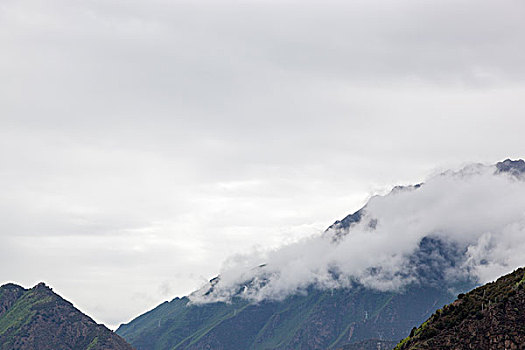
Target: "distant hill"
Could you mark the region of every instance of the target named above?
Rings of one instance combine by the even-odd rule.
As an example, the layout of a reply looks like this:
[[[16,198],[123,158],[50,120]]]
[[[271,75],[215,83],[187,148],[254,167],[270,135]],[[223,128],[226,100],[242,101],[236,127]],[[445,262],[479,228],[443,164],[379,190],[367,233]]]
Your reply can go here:
[[[26,289],[14,284],[7,284],[0,287],[0,350],[36,350],[132,350],[132,347],[121,338],[103,325],[98,324],[77,309],[69,302],[60,297],[45,284],[41,283],[30,289]]]
[[[512,273],[500,278],[495,282],[489,283],[466,294],[460,294],[457,300],[434,313],[431,317],[418,328],[413,330],[410,336],[403,340],[395,349],[400,350],[431,349],[525,349],[525,268],[520,268]]]

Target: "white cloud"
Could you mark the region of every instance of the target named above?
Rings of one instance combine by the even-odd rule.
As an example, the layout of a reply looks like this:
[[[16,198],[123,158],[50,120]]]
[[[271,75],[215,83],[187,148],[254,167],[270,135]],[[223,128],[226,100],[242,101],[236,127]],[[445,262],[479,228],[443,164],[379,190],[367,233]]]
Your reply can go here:
[[[492,280],[525,264],[525,185],[525,181],[505,173],[498,173],[493,166],[472,165],[456,172],[447,172],[430,178],[419,188],[409,187],[394,189],[389,195],[373,197],[367,204],[360,222],[352,226],[347,233],[334,242],[335,231],[317,235],[273,250],[235,257],[225,268],[218,282],[209,294],[201,295],[208,291],[207,287],[192,295],[195,302],[221,300],[226,300],[237,294],[240,287],[247,286],[241,296],[255,300],[270,299],[281,299],[291,294],[303,291],[308,286],[315,285],[321,288],[348,287],[353,280],[373,288],[383,290],[396,290],[412,282],[421,281],[419,261],[414,265],[411,260],[425,237],[439,240],[459,251],[462,257],[455,259],[456,266],[437,265],[449,276],[467,276],[482,283]],[[441,259],[437,251],[427,253],[432,260]],[[263,262],[267,265],[257,268],[247,268],[259,266]],[[375,227],[369,227],[372,219]]]
[[[15,281],[30,287],[43,279],[99,321],[115,326],[162,301],[167,280],[174,295],[185,295],[219,272],[219,266],[231,254],[247,251],[254,245],[263,250],[305,238],[362,205],[368,196],[400,183],[416,183],[437,167],[455,167],[468,160],[492,163],[507,157],[519,158],[524,147],[524,37],[523,4],[518,1],[441,1],[433,4],[419,1],[223,1],[105,0],[83,1],[4,0],[0,4],[0,143],[0,281]]]

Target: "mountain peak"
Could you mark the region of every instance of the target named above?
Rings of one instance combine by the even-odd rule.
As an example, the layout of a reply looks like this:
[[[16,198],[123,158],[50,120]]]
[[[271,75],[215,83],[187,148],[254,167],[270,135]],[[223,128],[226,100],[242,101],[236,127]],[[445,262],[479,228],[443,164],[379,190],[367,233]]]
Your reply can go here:
[[[0,290],[23,290],[25,291],[26,289],[14,283],[7,283],[1,286],[0,285]]]
[[[507,159],[505,160],[496,164],[496,168],[498,169],[498,172],[506,172],[510,173],[514,175],[520,175],[524,173],[525,173],[525,161],[522,159],[515,160]]]
[[[43,282],[39,282],[35,287],[33,287],[34,290],[43,291],[48,291],[52,292],[52,288],[47,285]]]
[[[100,325],[77,309],[72,304],[55,293],[45,283],[41,282],[31,289],[25,289],[15,284],[10,283],[0,287],[0,349],[18,349],[22,350],[33,349],[49,350],[54,349],[86,349],[97,350],[101,349],[132,350],[131,346],[118,336],[104,326]]]

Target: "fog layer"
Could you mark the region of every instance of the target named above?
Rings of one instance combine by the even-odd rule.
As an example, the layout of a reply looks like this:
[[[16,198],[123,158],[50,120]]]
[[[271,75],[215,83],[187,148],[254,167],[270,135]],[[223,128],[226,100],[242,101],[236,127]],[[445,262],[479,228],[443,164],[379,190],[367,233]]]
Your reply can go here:
[[[206,301],[227,300],[234,295],[256,300],[279,299],[304,290],[311,285],[321,288],[349,287],[356,282],[377,290],[399,290],[411,283],[423,283],[420,267],[411,260],[425,238],[433,238],[452,248],[460,254],[452,265],[443,267],[438,260],[443,258],[438,251],[429,252],[427,264],[433,264],[445,274],[445,280],[451,282],[468,279],[484,283],[525,264],[525,181],[512,174],[499,172],[493,166],[471,165],[456,172],[450,171],[431,177],[421,186],[396,187],[389,195],[372,197],[365,207],[360,222],[351,225],[347,232],[338,232],[336,228],[275,250],[241,255],[231,259],[210,292],[205,288],[192,296],[195,302]]]

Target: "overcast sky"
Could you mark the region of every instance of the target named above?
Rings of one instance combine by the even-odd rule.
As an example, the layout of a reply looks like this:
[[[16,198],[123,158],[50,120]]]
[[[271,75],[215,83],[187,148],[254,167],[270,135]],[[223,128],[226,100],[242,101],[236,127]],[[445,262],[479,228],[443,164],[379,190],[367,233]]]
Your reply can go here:
[[[1,0],[0,9],[0,283],[17,282],[28,288],[42,280],[98,321],[113,327],[166,300],[189,293],[219,272],[225,258],[254,248],[267,249],[314,234],[363,205],[372,193],[383,193],[394,185],[420,182],[439,171],[472,162],[493,163],[504,158],[522,158],[525,147],[525,5],[524,1],[444,0],[293,1],[255,0],[235,1],[101,0]]]

